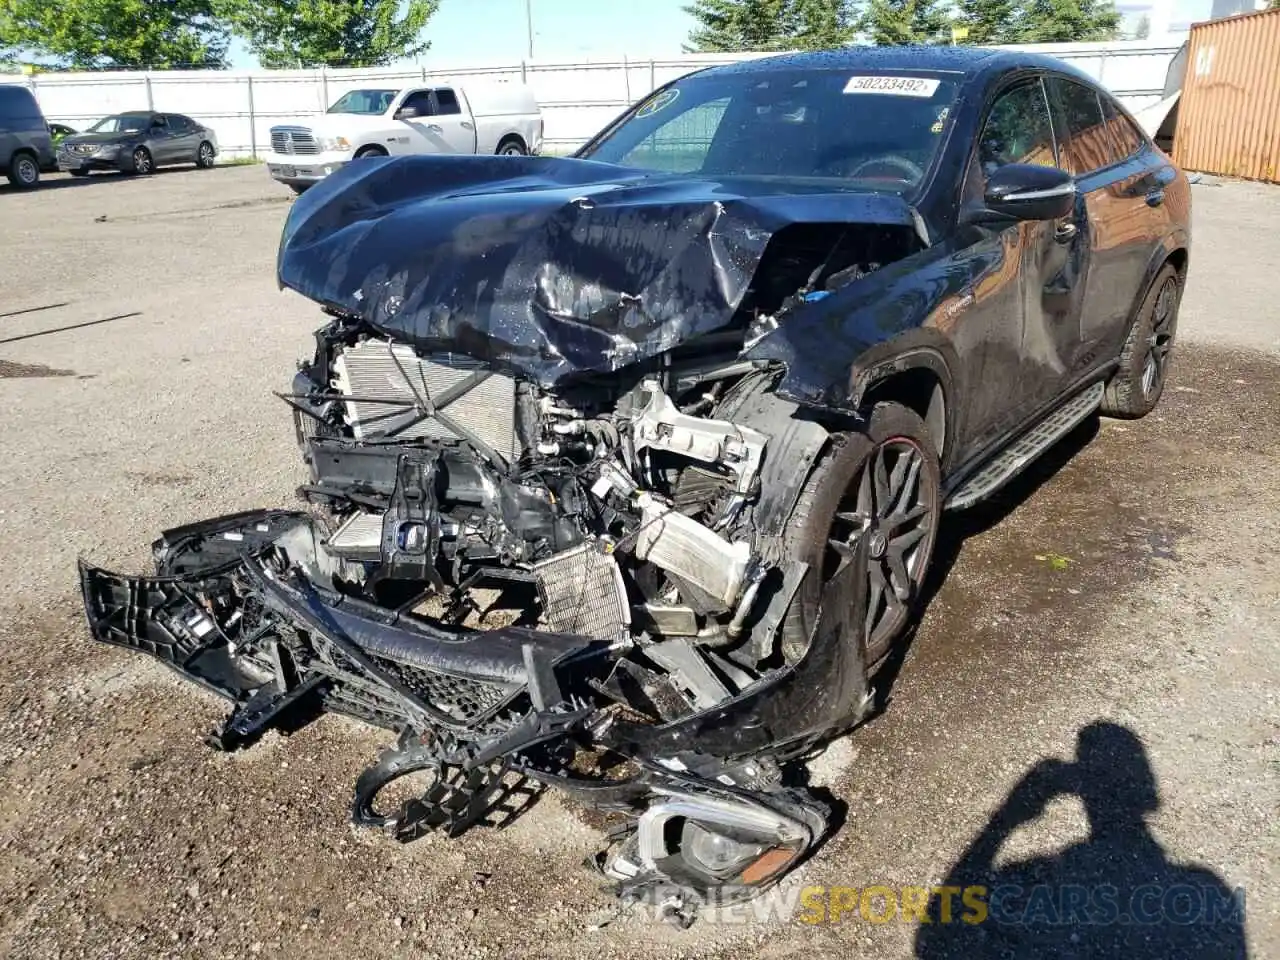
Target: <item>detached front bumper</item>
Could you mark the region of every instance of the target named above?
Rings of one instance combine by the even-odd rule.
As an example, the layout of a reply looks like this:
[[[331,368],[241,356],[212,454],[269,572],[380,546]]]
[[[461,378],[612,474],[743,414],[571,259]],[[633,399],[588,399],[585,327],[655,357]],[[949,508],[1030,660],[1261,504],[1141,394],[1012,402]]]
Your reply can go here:
[[[300,155],[269,153],[265,159],[269,174],[275,180],[290,185],[310,185],[318,182],[346,165],[352,159],[349,154],[335,151],[309,155]]]
[[[178,673],[229,700],[234,708],[207,740],[221,750],[245,747],[269,728],[294,729],[328,709],[398,732],[398,741],[358,778],[351,814],[356,824],[381,829],[403,843],[433,830],[452,835],[519,810],[518,796],[553,786],[598,809],[626,814],[632,819],[597,862],[620,898],[657,907],[673,922],[690,922],[702,905],[752,897],[773,883],[808,854],[826,831],[830,812],[810,794],[784,786],[780,766],[768,753],[768,731],[782,731],[767,682],[712,710],[666,726],[644,726],[600,693],[627,644],[517,627],[472,631],[367,603],[346,588],[349,569],[321,548],[327,533],[309,513],[269,509],[233,515],[167,531],[153,545],[155,575],[125,577],[82,562],[79,572],[88,625],[96,640],[152,656]],[[410,774],[435,775],[427,791],[385,812],[377,799],[390,784]],[[815,677],[844,666],[824,658],[781,678],[781,688],[811,688]],[[738,728],[758,730],[767,742],[720,750],[707,725],[738,741]],[[847,597],[829,609],[848,610]]]

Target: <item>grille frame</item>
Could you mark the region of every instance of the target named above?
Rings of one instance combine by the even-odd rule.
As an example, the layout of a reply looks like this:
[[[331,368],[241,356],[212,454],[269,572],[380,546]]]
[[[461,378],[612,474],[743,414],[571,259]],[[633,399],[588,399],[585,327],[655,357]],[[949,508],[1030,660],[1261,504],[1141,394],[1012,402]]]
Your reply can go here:
[[[310,128],[299,126],[275,126],[270,129],[271,150],[277,154],[293,156],[314,156],[321,152],[318,140]]]

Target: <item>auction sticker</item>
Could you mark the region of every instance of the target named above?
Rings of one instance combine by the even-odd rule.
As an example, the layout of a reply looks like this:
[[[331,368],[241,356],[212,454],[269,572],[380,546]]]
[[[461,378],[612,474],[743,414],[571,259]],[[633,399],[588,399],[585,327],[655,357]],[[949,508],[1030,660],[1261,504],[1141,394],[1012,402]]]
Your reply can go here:
[[[842,91],[846,94],[878,94],[930,98],[934,95],[940,83],[938,78],[918,78],[894,76],[854,76],[849,79]]]

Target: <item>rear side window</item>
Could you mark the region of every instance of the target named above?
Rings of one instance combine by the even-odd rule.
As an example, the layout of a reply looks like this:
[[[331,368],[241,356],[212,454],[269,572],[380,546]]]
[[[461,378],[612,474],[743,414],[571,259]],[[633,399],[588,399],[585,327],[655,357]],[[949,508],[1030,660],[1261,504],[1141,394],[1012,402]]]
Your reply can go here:
[[[440,115],[449,115],[460,114],[461,110],[459,102],[455,93],[452,89],[442,88],[435,91],[435,96],[437,107],[437,113]]]
[[[1112,141],[1117,146],[1119,159],[1126,159],[1137,153],[1145,142],[1143,137],[1128,118],[1120,110],[1111,98],[1103,96],[1101,100],[1105,121],[1110,133]]]
[[[1041,83],[1036,80],[1015,87],[999,95],[992,105],[983,127],[978,146],[978,156],[984,175],[989,176],[997,167],[1012,163],[1020,163],[1056,167],[1055,143],[1049,110]]]
[[[185,133],[194,131],[196,125],[190,118],[179,115],[169,115],[168,118],[170,127],[176,132]]]
[[[1117,162],[1122,158],[1105,123],[1097,93],[1092,88],[1061,78],[1048,78],[1047,84],[1059,115],[1062,138],[1062,166],[1073,175],[1081,176]]]

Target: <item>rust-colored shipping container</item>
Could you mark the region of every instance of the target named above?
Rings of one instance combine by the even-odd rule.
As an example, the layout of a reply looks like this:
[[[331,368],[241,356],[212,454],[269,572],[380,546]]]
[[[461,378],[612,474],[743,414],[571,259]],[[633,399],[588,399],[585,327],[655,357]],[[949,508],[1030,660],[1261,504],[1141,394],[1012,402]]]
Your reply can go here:
[[[1191,31],[1174,144],[1174,158],[1184,169],[1280,183],[1280,8],[1194,25]]]

